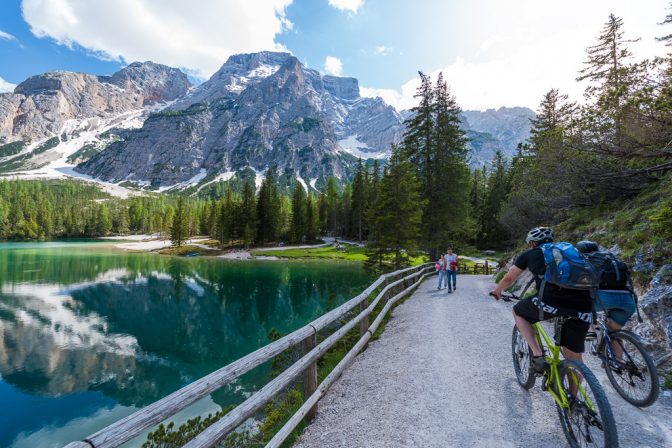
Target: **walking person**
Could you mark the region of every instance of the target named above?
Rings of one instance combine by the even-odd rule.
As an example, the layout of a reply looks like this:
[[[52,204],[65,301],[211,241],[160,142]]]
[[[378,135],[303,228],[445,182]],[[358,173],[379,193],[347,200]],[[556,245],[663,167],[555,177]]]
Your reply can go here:
[[[452,247],[448,246],[445,257],[447,269],[446,274],[446,280],[448,288],[448,292],[451,293],[456,289],[456,282],[457,274],[459,267],[459,259],[457,254],[453,253]],[[451,286],[451,281],[452,283],[452,289]]]
[[[447,264],[445,255],[442,253],[439,259],[436,264],[438,271],[438,285],[437,290],[440,290],[443,282],[449,286],[447,275]]]

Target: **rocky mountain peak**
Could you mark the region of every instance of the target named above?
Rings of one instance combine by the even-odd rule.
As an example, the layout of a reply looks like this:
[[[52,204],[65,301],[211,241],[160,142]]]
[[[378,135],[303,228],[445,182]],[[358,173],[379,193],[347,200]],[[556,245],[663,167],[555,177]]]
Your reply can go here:
[[[339,77],[327,75],[323,77],[324,88],[333,95],[339,98],[347,100],[357,100],[360,96],[359,85],[357,79],[348,77]]]
[[[171,101],[185,94],[191,85],[184,73],[177,69],[150,62],[134,63],[110,76],[96,76],[82,73],[58,71],[33,76],[18,85],[13,93],[0,94],[0,143],[18,140],[30,142],[61,134],[66,121],[73,119],[80,120],[97,117],[112,117],[131,110],[138,110],[152,104]]]
[[[158,102],[172,101],[182,95],[191,87],[191,83],[185,73],[175,68],[147,61],[145,62],[135,62],[131,64],[109,77],[100,76],[99,80],[103,82],[108,82],[117,86],[123,89],[139,89],[144,95],[144,106]]]

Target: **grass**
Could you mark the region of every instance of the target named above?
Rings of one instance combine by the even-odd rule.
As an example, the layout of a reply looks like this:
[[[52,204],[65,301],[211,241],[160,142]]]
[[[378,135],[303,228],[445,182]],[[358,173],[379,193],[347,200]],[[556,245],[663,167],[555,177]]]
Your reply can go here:
[[[269,256],[294,259],[304,259],[308,258],[355,261],[366,261],[366,252],[364,247],[348,245],[343,244],[342,250],[338,250],[333,246],[327,246],[315,248],[276,250],[266,250],[262,249],[256,250],[252,250],[251,254],[255,256]]]
[[[221,252],[218,250],[210,250],[202,248],[197,246],[188,245],[184,245],[179,247],[171,247],[158,250],[157,252],[164,255],[183,256],[192,255],[192,254],[200,256],[215,255],[219,254]]]
[[[672,390],[672,371],[669,371],[665,376],[664,382],[663,386],[665,389]]]
[[[659,267],[672,257],[672,174],[656,183],[650,186],[634,198],[611,205],[600,205],[573,211],[570,217],[557,228],[560,238],[569,241],[577,241],[585,239],[593,240],[605,247],[610,248],[618,244],[622,251],[621,257],[632,266],[636,255],[643,254],[645,261],[650,261]],[[635,280],[645,284],[655,275],[655,271],[648,273],[635,273]]]
[[[497,262],[507,255],[507,252],[499,250],[495,250],[493,255],[486,255],[484,250],[480,250],[475,247],[471,246],[467,246],[462,251],[457,254],[477,258],[493,261]]]

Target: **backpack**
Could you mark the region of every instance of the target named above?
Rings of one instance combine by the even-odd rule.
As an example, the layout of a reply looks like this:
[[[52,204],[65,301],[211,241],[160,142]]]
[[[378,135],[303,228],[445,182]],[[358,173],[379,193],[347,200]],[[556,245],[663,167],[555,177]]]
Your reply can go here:
[[[599,284],[598,288],[601,290],[629,290],[631,287],[631,277],[627,264],[617,258],[612,253],[605,251],[596,251],[585,255],[588,261],[595,266],[599,273]]]
[[[597,294],[598,300],[602,300],[602,296],[606,294],[614,294],[613,291],[622,291],[627,292],[634,301],[638,322],[642,322],[638,304],[638,297],[634,290],[632,279],[629,269],[626,263],[618,259],[615,255],[610,252],[604,251],[597,251],[586,254],[587,259],[594,265],[599,274],[599,282]]]
[[[562,288],[582,290],[593,290],[598,287],[599,281],[598,271],[593,264],[588,261],[572,244],[565,242],[561,242],[555,243],[551,242],[540,245],[545,260],[546,270],[543,281],[547,283],[551,283]]]

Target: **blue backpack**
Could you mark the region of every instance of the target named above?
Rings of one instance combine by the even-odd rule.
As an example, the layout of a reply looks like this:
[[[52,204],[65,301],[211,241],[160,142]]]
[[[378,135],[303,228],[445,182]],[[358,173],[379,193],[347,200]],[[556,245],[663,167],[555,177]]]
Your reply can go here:
[[[565,242],[559,242],[557,243],[545,243],[540,246],[544,256],[546,267],[546,271],[543,278],[544,282],[551,283],[563,288],[581,290],[593,290],[599,286],[599,272],[572,244]]]

